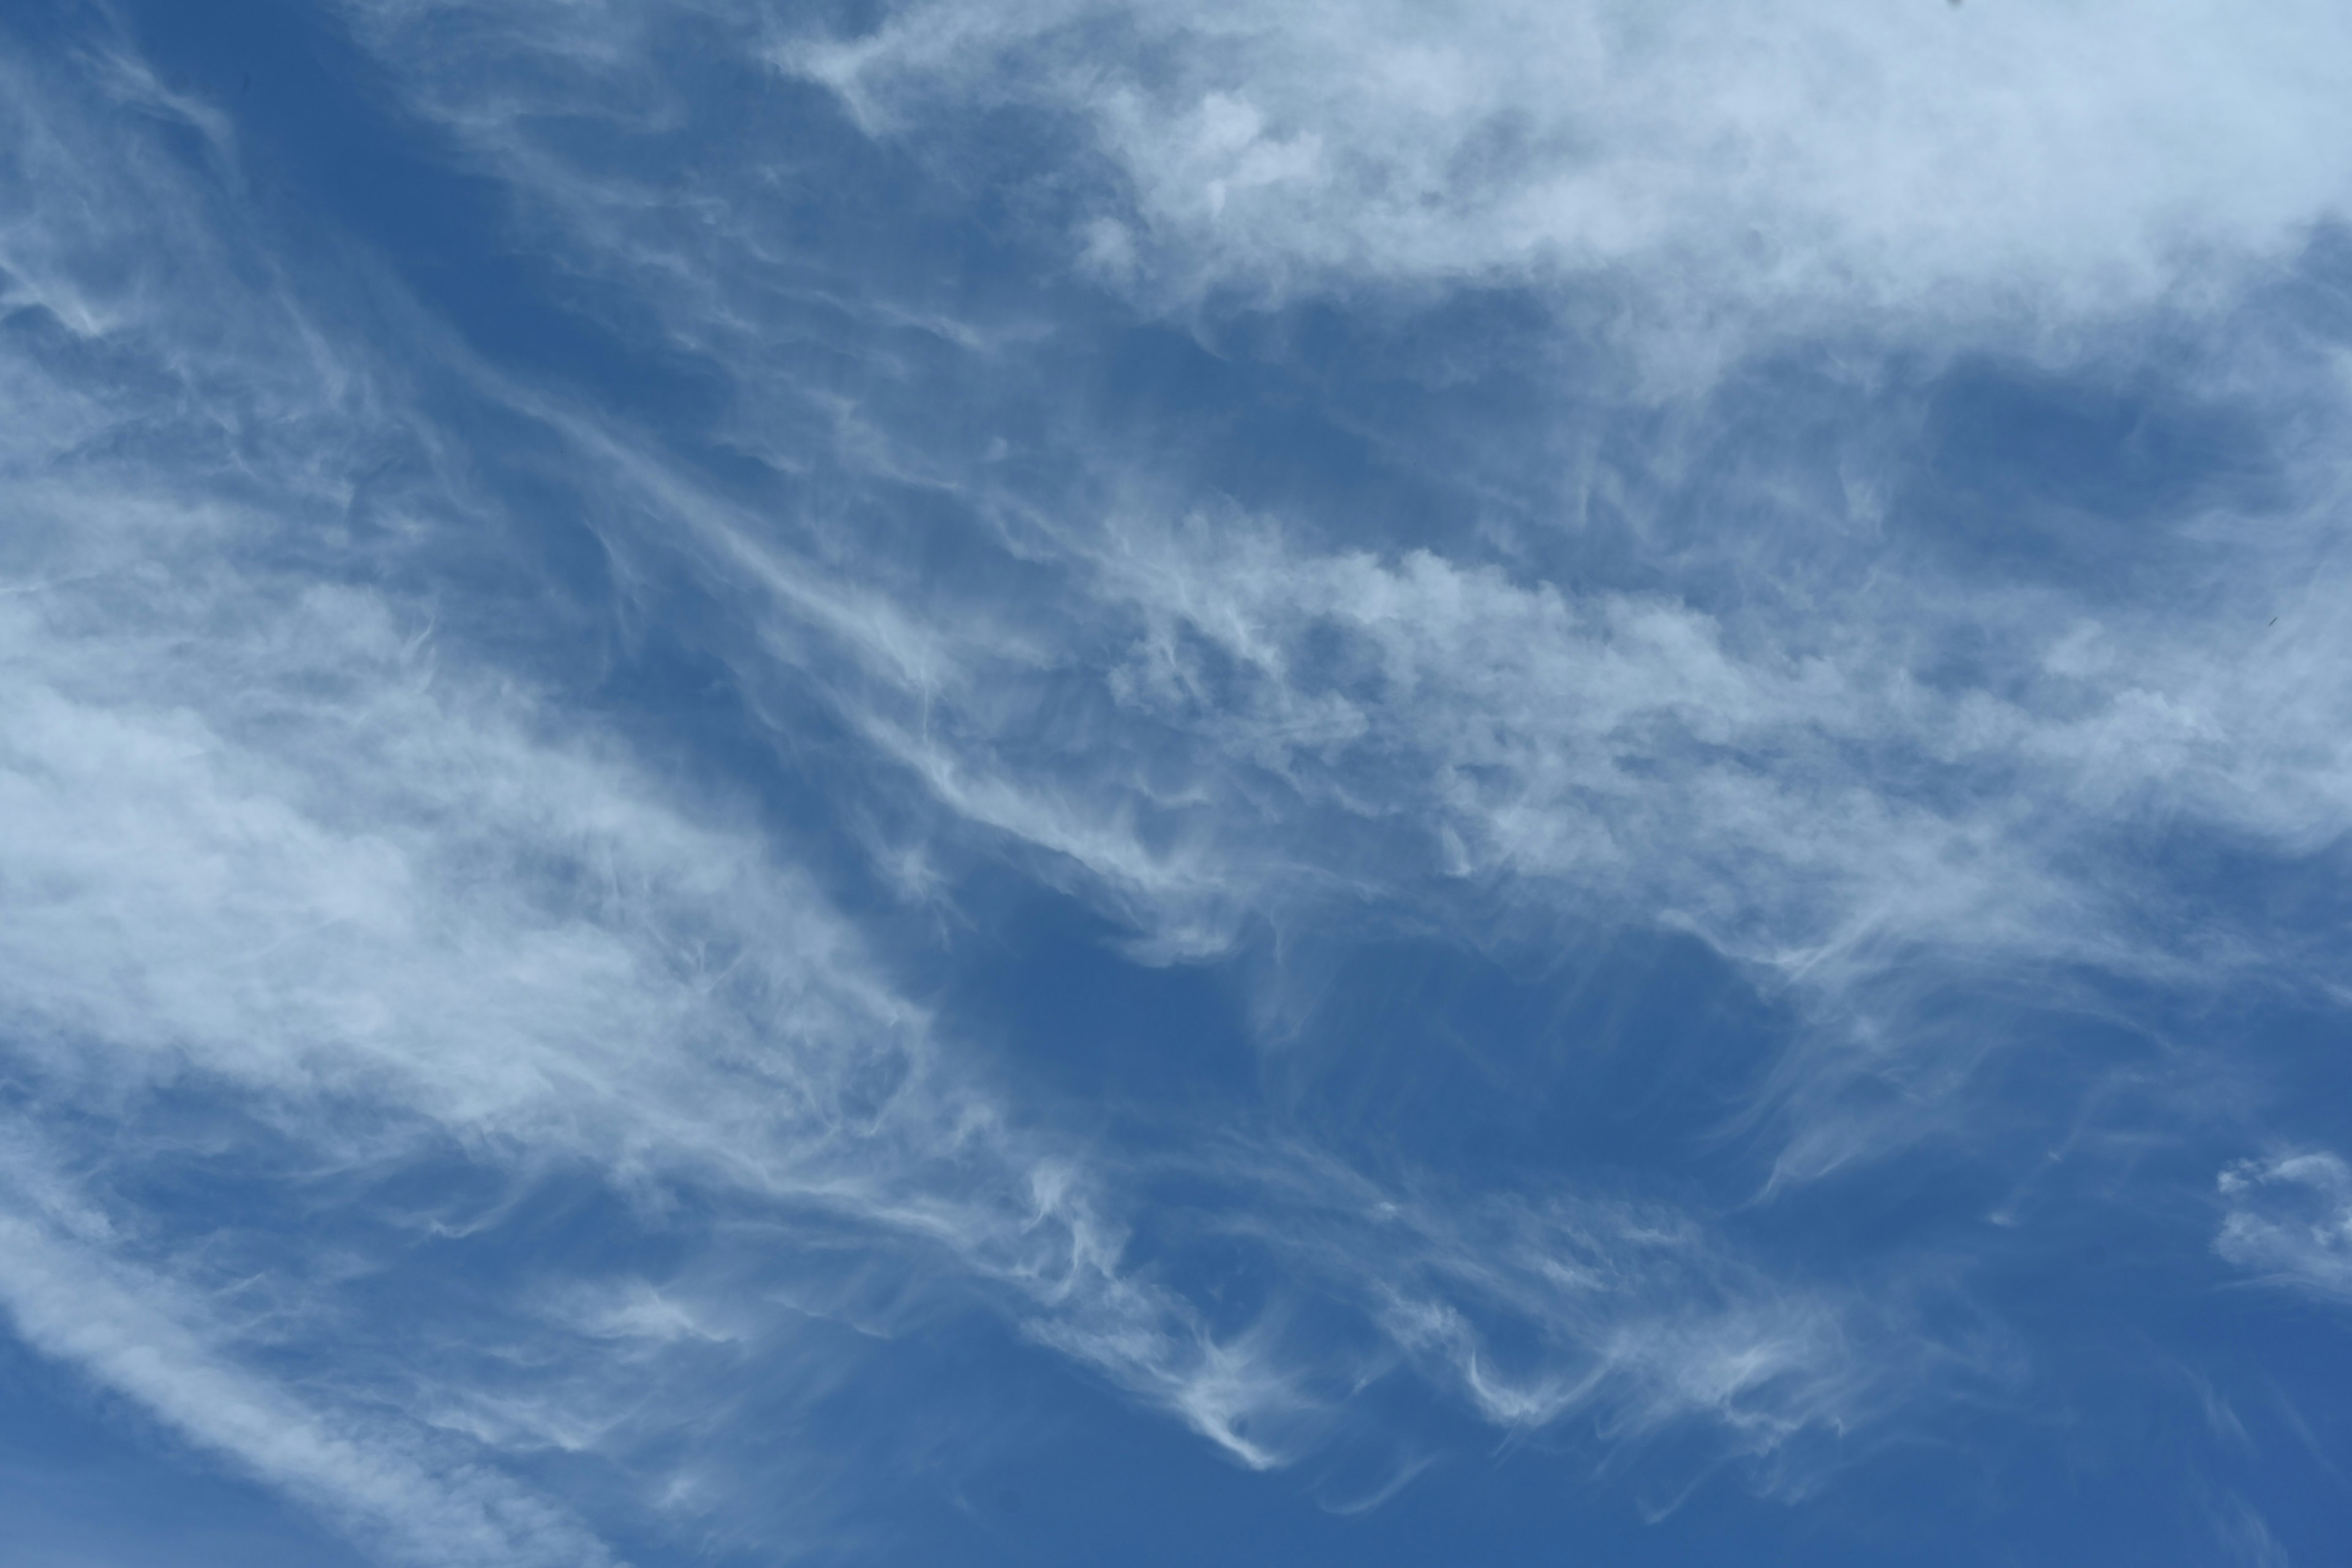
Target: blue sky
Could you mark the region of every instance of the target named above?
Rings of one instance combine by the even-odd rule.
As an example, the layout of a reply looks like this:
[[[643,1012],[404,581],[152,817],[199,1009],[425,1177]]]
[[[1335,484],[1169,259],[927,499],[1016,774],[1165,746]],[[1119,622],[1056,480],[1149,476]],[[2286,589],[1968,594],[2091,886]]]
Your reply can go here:
[[[800,5],[683,0],[118,0],[0,9],[0,1555],[12,1564],[1536,1563],[2330,1563],[2352,1537],[2352,13],[2317,0],[1699,5],[1035,0]]]

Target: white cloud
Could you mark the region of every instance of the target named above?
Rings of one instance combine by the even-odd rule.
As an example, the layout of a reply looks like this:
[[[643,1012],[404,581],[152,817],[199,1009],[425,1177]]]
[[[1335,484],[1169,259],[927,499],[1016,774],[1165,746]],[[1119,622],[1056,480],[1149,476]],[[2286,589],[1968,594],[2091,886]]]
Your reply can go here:
[[[176,1282],[106,1258],[103,1238],[61,1232],[33,1205],[17,1201],[0,1209],[0,1305],[27,1344],[79,1366],[101,1385],[142,1408],[182,1440],[229,1460],[322,1510],[388,1560],[451,1568],[473,1564],[610,1565],[613,1554],[566,1511],[461,1455],[434,1452],[408,1433],[383,1430],[345,1410],[321,1414],[274,1378],[254,1373],[222,1348],[223,1334]]]
[[[666,773],[436,625],[434,597],[315,571],[295,549],[309,530],[338,544],[373,442],[431,456],[458,444],[313,300],[254,279],[202,187],[28,89],[34,218],[5,235],[12,298],[138,374],[78,376],[7,356],[10,540],[0,613],[0,1006],[44,1094],[119,1110],[176,1083],[228,1088],[320,1160],[394,1164],[436,1138],[512,1171],[570,1161],[649,1203],[679,1187],[755,1207],[790,1247],[816,1213],[908,1274],[996,1300],[1021,1327],[1255,1467],[1308,1452],[1360,1384],[1397,1363],[1510,1429],[1585,1415],[1626,1441],[1687,1423],[1759,1458],[1866,1419],[1932,1375],[1894,1310],[1780,1282],[1711,1229],[1662,1205],[1396,1192],[1332,1163],[1248,1152],[1234,1212],[1296,1296],[1360,1320],[1363,1337],[1318,1352],[1268,1317],[1234,1332],[1126,1255],[1124,1171],[1031,1131],[744,808]],[[878,381],[919,387],[934,361],[1018,374],[1024,323],[955,321],[795,274],[758,147],[680,197],[566,161],[546,132],[573,110],[657,132],[681,92],[633,52],[646,7],[525,7],[436,54],[402,28],[446,6],[365,7],[388,65],[582,268],[644,287],[663,347],[719,367],[742,396],[724,438],[858,499],[912,490],[960,510],[997,597],[950,570],[922,581],[856,503],[773,515],[699,479],[654,439],[494,373],[420,325],[405,344],[557,442],[633,610],[687,575],[751,702],[815,696],[860,746],[861,790],[929,804],[874,833],[894,863],[919,863],[927,835],[1012,856],[1135,921],[1154,957],[1216,952],[1244,925],[1385,901],[1444,921],[1495,889],[1561,919],[1690,929],[1847,1026],[1837,1066],[1900,1086],[1915,1133],[1971,1057],[1864,1017],[1872,986],[1925,951],[1944,968],[2083,961],[2148,975],[2275,962],[2149,918],[2146,887],[2095,854],[2097,833],[2183,816],[2304,854],[2346,826],[2345,593],[2323,558],[2336,489],[2315,461],[2284,541],[2227,516],[2165,520],[2212,536],[2228,588],[2196,605],[1964,584],[1883,554],[1874,515],[1800,518],[1856,570],[1835,602],[1780,571],[1774,537],[1737,542],[1757,591],[1741,605],[1530,575],[1476,551],[1352,551],[1117,470],[1126,457],[1046,446],[1079,480],[1024,490],[1008,448],[920,407],[812,386],[783,295],[801,289]],[[1393,5],[1318,11],[912,10],[859,45],[783,55],[920,135],[938,91],[1075,106],[1133,191],[1082,230],[1091,267],[1170,294],[1475,278],[1670,284],[1706,322],[1763,310],[1799,328],[1836,306],[1973,317],[2145,306],[2210,260],[2273,255],[2339,200],[2335,82],[2276,93],[2270,121],[2234,110],[2291,47],[2328,71],[2342,23],[2311,7],[2247,25],[2084,4],[2063,11],[1750,12],[1715,19],[1507,7],[1446,25]],[[361,1445],[159,1306],[168,1272],[121,1273],[99,1241],[19,1228],[6,1282],[28,1336],[328,1506],[463,1520],[474,1505],[422,1460],[385,1490]],[[715,1265],[709,1279],[571,1280],[533,1299],[549,1347],[588,1338],[600,1369],[778,1341]],[[610,1382],[466,1391],[419,1354],[403,1408],[488,1454],[624,1448],[629,1419]],[[2324,1183],[2240,1171],[2225,1252],[2282,1278],[2326,1278],[2268,1205]],[[450,464],[417,460],[383,550],[508,520]],[[1803,1103],[1786,1163],[1811,1174],[1885,1137]],[[116,1336],[67,1331],[50,1281],[112,1279]],[[1935,679],[1922,645],[1961,626],[2002,650],[1982,680]],[[284,1448],[189,1412],[191,1378],[303,1437]],[[2248,605],[2281,600],[2293,623],[2257,657],[2235,651]],[[885,1334],[905,1320],[808,1290],[799,1303]],[[152,1340],[184,1371],[147,1377],[122,1347]],[[500,77],[470,58],[487,49],[543,67]],[[1082,81],[1065,46],[1114,46]],[[2212,69],[2179,93],[2192,47]]]
[[[1257,1325],[1214,1331],[1181,1291],[1127,1265],[1117,1176],[1017,1128],[1010,1107],[960,1067],[855,932],[736,809],[673,784],[437,628],[433,599],[314,573],[298,547],[302,530],[337,528],[368,425],[383,419],[425,450],[442,437],[396,392],[400,372],[326,326],[294,295],[253,290],[173,181],[112,197],[173,216],[184,269],[82,333],[114,357],[173,366],[166,392],[131,400],[14,360],[48,422],[19,424],[5,500],[28,520],[0,606],[0,653],[15,675],[0,700],[0,968],[13,1058],[50,1108],[104,1107],[124,1131],[80,1204],[100,1213],[112,1188],[173,1147],[148,1121],[182,1095],[228,1093],[306,1166],[380,1174],[453,1148],[494,1169],[583,1168],[651,1205],[674,1189],[751,1206],[788,1252],[805,1220],[853,1226],[860,1253],[935,1289],[993,1299],[1027,1332],[1255,1468],[1294,1460],[1341,1426],[1354,1367]],[[219,1244],[149,1213],[154,1261],[124,1262],[102,1229],[67,1237],[19,1223],[0,1278],[26,1338],[331,1514],[432,1540],[534,1505],[493,1468],[548,1448],[620,1458],[686,1415],[660,1392],[661,1372],[698,1352],[793,1354],[779,1318],[806,1309],[887,1335],[898,1321],[814,1287],[777,1303],[709,1258],[706,1282],[555,1280],[506,1316],[473,1323],[456,1303],[370,1329],[373,1371],[345,1369],[378,1414],[304,1403],[207,1321],[207,1253]],[[1045,807],[991,760],[1005,715],[972,714],[998,668],[1059,656],[979,621],[928,626],[883,595],[856,596],[641,450],[544,396],[484,381],[562,437],[607,493],[689,526],[770,619],[763,650],[826,680],[845,668],[879,696],[860,728],[887,750],[917,758],[916,706],[929,701],[982,752],[940,751],[940,789],[970,778],[973,815],[1108,868],[1171,911],[1185,875],[1079,800]],[[276,1331],[303,1347],[355,1312],[336,1269],[365,1279],[401,1263],[362,1255],[278,1279]],[[429,470],[387,508],[391,549],[424,548],[452,516],[491,527],[481,499]],[[1716,1411],[1744,1429],[1758,1379],[1626,1371],[1659,1416]],[[1632,1368],[1666,1302],[1643,1289],[1592,1308],[1578,1343]],[[1432,1370],[1486,1414],[1522,1426],[1581,1404],[1545,1394],[1540,1410],[1435,1355]],[[1387,1282],[1314,1267],[1300,1282],[1343,1310],[1383,1312]],[[268,434],[261,458],[189,460],[221,428]],[[1456,1311],[1459,1264],[1414,1286],[1432,1311]],[[467,1373],[457,1340],[506,1349],[496,1380]],[[1753,1348],[1757,1335],[1686,1323],[1659,1331]],[[499,1232],[498,1215],[421,1226],[446,1238]],[[66,148],[42,195],[89,184]],[[77,1290],[103,1307],[77,1328],[58,1304]],[[1202,895],[1231,868],[1204,857]],[[1426,1212],[1420,1248],[1450,1222]]]
[[[2352,198],[2347,141],[2352,44],[2341,9],[2315,0],[2245,13],[2210,0],[1858,7],[1804,0],[1741,6],[1503,3],[1463,8],[1408,3],[1137,5],[1074,0],[899,6],[866,34],[784,40],[775,58],[836,89],[869,126],[918,142],[971,106],[1021,102],[1075,115],[1129,183],[1132,221],[1159,291],[1182,296],[1222,286],[1279,295],[1365,279],[1602,279],[1658,326],[1701,335],[1723,326],[1847,331],[1857,309],[1958,322],[2092,317],[2139,308],[2241,263],[2279,255]]]
[[[1216,1174],[1260,1197],[1218,1222],[1222,1231],[1255,1239],[1297,1279],[1318,1281],[1364,1313],[1378,1345],[1345,1369],[1325,1369],[1334,1382],[1363,1377],[1388,1357],[1415,1367],[1495,1426],[1531,1432],[1581,1415],[1610,1448],[1629,1448],[1670,1434],[1701,1433],[1710,1462],[1727,1453],[1757,1462],[1751,1478],[1763,1487],[1799,1492],[1818,1476],[1819,1456],[1807,1448],[1834,1434],[1859,1433],[1898,1401],[1917,1397],[1948,1373],[1986,1379],[2007,1375],[1983,1348],[1962,1368],[1946,1347],[1918,1335],[1896,1287],[1874,1302],[1780,1282],[1691,1215],[1665,1205],[1558,1189],[1472,1194],[1379,1184],[1307,1149],[1234,1150]]]
[[[2240,1163],[2221,1172],[2216,1184],[2228,1210],[2213,1246],[2222,1258],[2273,1283],[2307,1291],[2325,1299],[2352,1302],[2352,1167],[2333,1153],[2311,1152]]]
[[[2324,438],[2282,443],[2284,504],[2253,516],[2193,499],[2138,521],[2143,539],[2195,553],[2198,587],[1970,576],[1909,543],[1902,486],[1918,411],[1873,389],[1919,321],[1973,324],[1953,344],[2006,343],[1996,317],[2071,332],[2099,318],[2147,325],[2199,277],[2224,312],[2344,195],[2326,41],[2345,24],[2303,6],[2247,27],[2201,5],[2137,11],[2089,3],[2055,9],[1585,9],[906,7],[855,40],[771,39],[771,49],[919,153],[973,102],[1071,107],[1131,176],[1134,205],[1081,225],[1097,268],[1149,267],[1171,289],[1507,276],[1567,297],[1662,279],[1680,313],[1832,333],[1855,361],[1837,496],[1768,452],[1707,450],[1708,430],[1769,391],[1637,399],[1668,431],[1572,482],[1551,446],[1526,455],[1525,555],[1472,539],[1393,554],[1328,544],[1286,516],[1247,516],[1135,452],[1099,450],[1022,353],[1044,324],[976,314],[906,345],[907,302],[810,258],[759,158],[711,157],[688,206],[576,157],[520,113],[483,113],[469,74],[378,11],[379,46],[568,258],[648,289],[664,342],[700,355],[739,392],[723,439],[793,475],[821,467],[866,500],[865,522],[721,497],[640,438],[539,403],[629,499],[605,530],[615,554],[684,565],[740,619],[723,640],[745,689],[823,698],[945,816],[877,849],[912,865],[927,830],[1031,849],[1030,866],[1132,921],[1147,957],[1214,953],[1247,926],[1453,886],[1570,918],[1681,926],[1794,986],[1848,1068],[1891,1078],[1916,1105],[1964,1080],[1980,1047],[1919,1037],[1888,1012],[1908,980],[1989,961],[2177,980],[2329,963],[2281,936],[2188,917],[2116,842],[2184,821],[2291,858],[2340,841],[2352,795],[2342,689],[2341,461]],[[2346,404],[2341,371],[2324,353],[2198,338],[2206,395],[2270,428],[2318,430]],[[622,52],[561,57],[541,107],[588,110],[602,88],[625,125],[689,88]],[[884,521],[903,487],[963,510],[960,547],[992,552],[989,591],[908,570],[924,547]],[[1662,571],[1648,591],[1534,572],[1607,504]],[[957,392],[977,376],[1048,425],[1026,477],[982,456],[1003,446]],[[859,364],[865,393],[812,403],[795,354],[812,334]],[[1801,1124],[1788,1173],[1828,1170],[1880,1134]],[[1738,468],[1700,518],[1655,516],[1687,465]],[[1606,392],[1622,368],[1605,357],[1573,368]],[[537,33],[521,27],[499,44],[537,60]]]
[[[1105,1371],[1223,1433],[1249,1411],[1253,1390],[1167,1291],[1126,1277],[1092,1177],[1016,1129],[990,1089],[942,1058],[930,1027],[817,889],[729,806],[657,775],[529,684],[436,635],[433,598],[380,585],[343,510],[384,442],[437,440],[427,417],[390,393],[399,371],[312,316],[205,207],[215,194],[112,135],[58,86],[14,100],[44,132],[6,264],[18,280],[79,244],[143,258],[114,300],[63,311],[19,300],[74,353],[5,360],[22,398],[0,496],[12,519],[0,604],[0,973],[13,1088],[54,1118],[101,1112],[115,1130],[88,1205],[176,1152],[172,1107],[226,1094],[280,1151],[243,1173],[267,1187],[277,1164],[363,1175],[450,1153],[517,1175],[570,1165],[644,1203],[683,1186],[754,1207],[791,1247],[798,1220],[854,1226],[873,1255],[1066,1331]],[[531,1560],[600,1561],[489,1469],[506,1450],[599,1442],[610,1401],[596,1382],[468,1399],[432,1310],[379,1325],[397,1375],[371,1391],[391,1436],[361,1434],[348,1409],[313,1408],[198,1327],[204,1255],[270,1244],[223,1214],[192,1235],[151,1212],[157,1268],[113,1260],[104,1235],[63,1236],[10,1218],[0,1285],[26,1338],[300,1497],[437,1561]],[[297,1337],[357,1310],[337,1276],[396,1268],[393,1256],[307,1259],[278,1280]],[[475,500],[423,472],[386,503],[382,549],[415,548]],[[652,1295],[588,1320],[592,1331],[708,1341],[711,1335]],[[475,1458],[444,1464],[404,1458],[435,1428],[472,1434]],[[333,573],[316,569],[317,538],[346,546]]]

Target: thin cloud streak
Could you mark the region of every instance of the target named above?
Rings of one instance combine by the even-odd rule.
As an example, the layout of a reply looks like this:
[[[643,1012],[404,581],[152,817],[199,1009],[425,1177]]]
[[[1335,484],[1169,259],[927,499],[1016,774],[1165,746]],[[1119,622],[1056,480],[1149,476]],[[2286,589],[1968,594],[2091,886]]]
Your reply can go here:
[[[615,1562],[610,1551],[560,1508],[462,1458],[420,1453],[399,1435],[371,1432],[350,1413],[314,1410],[273,1380],[241,1368],[201,1323],[203,1311],[176,1283],[105,1257],[104,1236],[73,1235],[22,1203],[22,1184],[12,1179],[7,1209],[0,1212],[0,1298],[18,1335],[37,1349],[79,1366],[101,1385],[146,1410],[173,1434],[310,1502],[391,1561],[425,1564],[577,1564],[595,1568]]]

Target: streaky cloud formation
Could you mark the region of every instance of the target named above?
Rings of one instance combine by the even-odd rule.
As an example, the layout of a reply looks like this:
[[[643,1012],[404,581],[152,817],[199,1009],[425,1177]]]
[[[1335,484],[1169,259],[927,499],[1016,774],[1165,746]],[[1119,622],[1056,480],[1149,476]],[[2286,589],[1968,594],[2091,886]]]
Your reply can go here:
[[[74,1207],[36,1217],[16,1204],[0,1221],[0,1288],[17,1331],[35,1347],[82,1365],[98,1380],[200,1447],[223,1452],[379,1543],[394,1560],[438,1563],[606,1563],[614,1559],[562,1511],[461,1458],[413,1451],[399,1435],[380,1436],[344,1412],[324,1418],[278,1383],[252,1375],[219,1352],[220,1329],[188,1323],[185,1289],[110,1258],[104,1218]]]
[[[1518,1560],[1570,1532],[1626,1561],[2038,1557],[2094,1529],[2113,1551],[2281,1563],[2323,1552],[2342,1512],[2332,1357],[2347,1287],[2342,1068],[2347,700],[2344,19],[2325,6],[1621,7],[566,5],[359,0],[205,23],[139,4],[5,25],[0,240],[0,1302],[20,1344],[141,1424],[129,1441],[278,1493],[387,1563]]]

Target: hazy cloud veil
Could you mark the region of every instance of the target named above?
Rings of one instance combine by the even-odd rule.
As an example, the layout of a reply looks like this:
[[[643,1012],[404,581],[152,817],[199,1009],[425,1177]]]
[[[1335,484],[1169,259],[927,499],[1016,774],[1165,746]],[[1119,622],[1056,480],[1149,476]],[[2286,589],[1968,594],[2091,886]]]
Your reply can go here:
[[[2352,14],[2339,5],[2063,4],[721,4],[715,0],[62,0],[0,16],[0,1500],[25,1563],[1556,1563],[1568,1541],[1606,1562],[2326,1562],[2352,1534]]]

